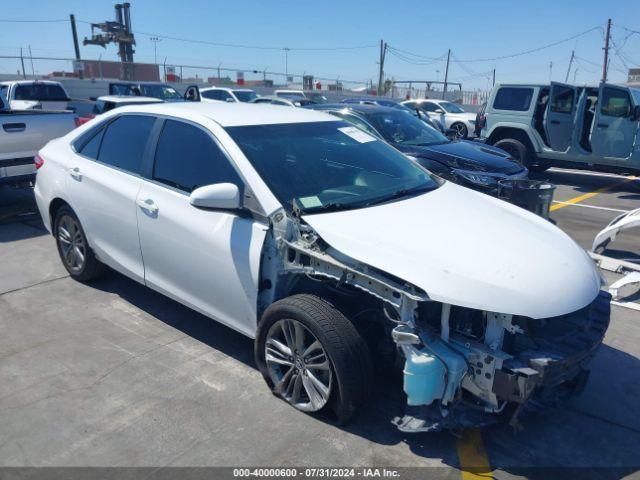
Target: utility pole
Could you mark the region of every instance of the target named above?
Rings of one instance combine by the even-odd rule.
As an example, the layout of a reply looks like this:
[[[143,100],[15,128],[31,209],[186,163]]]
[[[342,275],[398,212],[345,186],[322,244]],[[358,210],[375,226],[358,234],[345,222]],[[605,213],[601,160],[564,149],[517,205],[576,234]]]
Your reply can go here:
[[[283,49],[285,53],[285,84],[288,85],[288,77],[289,79],[288,72],[288,53],[290,50],[290,48],[286,47],[283,48]]]
[[[552,75],[553,63],[551,60],[549,63],[549,68],[550,74],[549,78],[550,82],[552,79]]]
[[[160,38],[156,36],[152,36],[151,38],[150,36],[150,41],[153,42],[154,46],[154,64],[158,65],[157,64],[157,45],[160,40],[161,42],[161,39]]]
[[[74,14],[69,14],[70,21],[74,46],[76,62],[81,60],[78,39],[77,34],[76,23]],[[83,77],[83,70],[79,68],[78,73],[81,80]]]
[[[23,51],[21,46],[20,51],[20,57],[21,61],[23,78],[26,79],[26,74],[24,62]]]
[[[444,100],[446,96],[447,89],[448,75],[450,60],[451,49],[448,50],[447,61],[445,71],[445,73],[443,91],[442,99]]]
[[[496,70],[494,67],[493,71],[492,86],[495,86],[495,84]]]
[[[604,59],[603,68],[602,81],[603,83],[607,81],[608,65],[608,61],[609,45],[610,39],[611,19],[608,19],[606,31],[604,51]]]
[[[30,58],[32,70],[32,74],[34,81],[35,79],[35,71],[34,66],[32,52],[30,44],[28,47]]]
[[[568,82],[569,77],[573,62],[575,54],[575,52],[573,49],[572,51],[568,68],[565,79],[565,83]]]
[[[381,96],[382,94],[384,78],[384,64],[387,47],[387,45],[382,39],[380,42],[380,49],[379,70],[378,87],[377,92],[377,96]]]

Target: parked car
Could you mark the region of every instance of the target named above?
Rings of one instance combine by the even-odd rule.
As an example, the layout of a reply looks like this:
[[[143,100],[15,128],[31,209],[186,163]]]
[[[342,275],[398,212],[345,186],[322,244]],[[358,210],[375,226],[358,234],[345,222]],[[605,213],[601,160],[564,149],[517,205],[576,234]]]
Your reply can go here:
[[[7,185],[17,186],[30,184],[34,179],[38,164],[34,161],[34,157],[38,150],[51,140],[64,135],[76,127],[76,115],[70,111],[52,111],[28,109],[24,110],[13,110],[4,105],[4,97],[0,95],[0,186]]]
[[[188,100],[187,95],[194,87],[189,87],[185,95],[181,95],[175,88],[167,84],[151,82],[147,83],[121,82],[113,82],[109,84],[109,95],[126,96],[140,96],[157,98],[167,102],[178,102]]]
[[[354,104],[377,105],[404,110],[408,111],[415,115],[430,126],[438,130],[442,133],[446,133],[446,130],[440,120],[434,119],[423,113],[422,113],[420,109],[414,109],[397,101],[381,98],[347,98],[340,101],[340,103]]]
[[[328,101],[327,97],[322,93],[318,91],[305,91],[304,93],[306,98],[312,100],[317,103],[327,103]]]
[[[401,103],[412,109],[419,109],[433,119],[437,120],[443,125],[445,129],[454,129],[458,138],[465,139],[471,135],[475,130],[475,114],[466,112],[460,105],[449,101],[432,99],[411,99]]]
[[[640,150],[636,147],[640,124],[640,90],[621,85],[603,83],[593,87],[581,87],[553,82],[549,84],[497,84],[492,91],[486,111],[486,125],[481,134],[486,143],[499,147],[508,152],[531,170],[542,171],[552,166],[592,169],[623,173],[640,172]]]
[[[329,114],[303,109],[187,102],[125,107],[111,111],[40,150],[35,196],[45,226],[53,233],[63,264],[73,279],[88,282],[108,266],[252,338],[258,367],[273,393],[304,413],[332,410],[344,421],[369,400],[369,386],[374,381],[370,358],[404,363],[404,388],[409,409],[398,427],[409,432],[483,424],[507,416],[513,425],[533,401],[536,408],[582,388],[588,374],[586,366],[600,344],[609,323],[609,295],[600,291],[600,275],[584,250],[558,228],[528,212],[433,176],[387,143]]]
[[[441,177],[462,185],[493,195],[498,195],[498,182],[502,180],[515,180],[527,178],[528,170],[515,161],[504,151],[475,142],[463,140],[452,141],[435,129],[426,125],[408,112],[392,108],[362,104],[331,104],[314,107],[331,113],[353,124],[376,137],[383,139],[402,152],[413,158],[422,166]]]
[[[202,101],[215,101],[238,102],[250,102],[259,97],[254,90],[246,89],[215,87],[207,87],[200,90]]]
[[[99,115],[119,107],[137,104],[144,104],[161,103],[164,101],[157,98],[140,96],[118,95],[111,95],[99,97],[96,100],[91,113],[79,117],[78,124],[81,125],[89,121]]]
[[[30,109],[53,110],[67,110],[70,99],[65,89],[59,82],[44,80],[22,80],[20,81],[10,81],[0,82],[0,96],[4,98],[9,109],[14,110],[26,110]]]
[[[315,101],[307,98],[288,98],[272,96],[263,96],[255,99],[250,103],[259,104],[268,104],[284,106],[295,107],[306,107],[318,104]]]
[[[291,99],[296,99],[307,98],[305,92],[298,90],[279,89],[274,91],[274,96],[282,98]]]

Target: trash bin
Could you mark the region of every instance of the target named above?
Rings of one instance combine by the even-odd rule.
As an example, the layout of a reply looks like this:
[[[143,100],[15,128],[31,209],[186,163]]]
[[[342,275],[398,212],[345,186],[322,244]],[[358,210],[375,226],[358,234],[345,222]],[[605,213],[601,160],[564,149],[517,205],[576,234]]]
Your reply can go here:
[[[549,211],[553,196],[556,186],[550,182],[535,180],[522,179],[520,180],[502,180],[498,182],[499,184],[498,196],[502,199],[534,213],[546,219],[549,219]]]

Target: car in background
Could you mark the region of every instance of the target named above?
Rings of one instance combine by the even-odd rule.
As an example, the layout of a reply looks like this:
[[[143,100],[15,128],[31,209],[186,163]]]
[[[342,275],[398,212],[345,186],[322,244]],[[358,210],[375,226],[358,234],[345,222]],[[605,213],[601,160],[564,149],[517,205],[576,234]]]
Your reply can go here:
[[[98,97],[95,102],[91,113],[79,117],[78,121],[78,125],[81,125],[89,121],[99,115],[119,107],[130,105],[137,105],[159,103],[164,102],[161,99],[150,97],[123,95],[111,95],[107,96]]]
[[[166,102],[177,102],[185,100],[185,97],[178,92],[175,88],[167,84],[161,83],[155,83],[113,82],[109,84],[109,95],[126,96],[136,96],[151,97],[160,99]]]
[[[19,81],[12,81],[0,82],[0,97],[4,98],[8,108],[14,110],[26,110],[30,109],[53,110],[68,110],[69,96],[61,83],[55,81],[43,80],[21,80]]]
[[[241,102],[250,102],[259,97],[254,90],[249,89],[245,89],[217,87],[208,87],[200,89],[200,92],[203,102],[212,101]]]
[[[43,110],[30,108],[21,110],[11,109],[4,101],[4,96],[0,94],[0,187],[5,185],[18,186],[28,185],[33,182],[39,164],[35,160],[35,154],[51,140],[65,135],[76,127],[77,118],[74,112],[66,110]]]
[[[423,112],[433,119],[437,120],[443,125],[445,129],[454,129],[458,138],[465,139],[472,135],[475,131],[475,114],[467,112],[459,105],[450,101],[431,99],[413,99],[400,102],[404,105],[412,109]]]
[[[408,106],[404,105],[398,101],[381,98],[347,98],[340,101],[340,103],[353,104],[378,105],[386,107],[395,108],[409,111],[433,128],[438,129],[441,133],[445,133],[446,131],[442,123],[438,120],[434,119],[423,113],[418,109],[413,109]]]
[[[521,209],[438,178],[383,141],[338,118],[317,111],[240,104],[186,102],[136,106],[113,110],[44,147],[38,154],[40,165],[33,194],[45,227],[52,234],[63,266],[74,281],[88,282],[99,276],[106,266],[251,338],[258,369],[272,393],[301,412],[334,412],[337,420],[344,423],[361,407],[372,403],[371,391],[395,397],[404,388],[407,409],[386,412],[392,417],[399,415],[398,428],[407,432],[470,428],[502,420],[516,426],[520,414],[581,393],[589,375],[588,365],[601,344],[609,323],[611,295],[600,291],[601,281],[595,265],[583,249],[557,227]],[[386,382],[373,370],[373,364],[397,369],[404,382]],[[253,380],[228,369],[228,376],[242,387]],[[301,419],[273,406],[284,425]],[[244,356],[249,343],[236,341],[230,353]],[[429,128],[410,114],[388,109],[422,128]]]
[[[497,195],[499,191],[499,182],[503,180],[518,180],[527,178],[528,170],[514,160],[504,151],[494,147],[489,147],[481,143],[463,140],[451,140],[437,130],[428,126],[410,113],[394,108],[363,104],[324,104],[310,108],[326,111],[349,122],[375,137],[383,139],[396,148],[412,158],[422,166],[441,177],[467,187],[492,195]]]
[[[316,102],[317,103],[327,103],[328,101],[327,97],[322,93],[318,91],[305,91],[304,93],[306,97]]]
[[[318,104],[313,100],[306,98],[284,98],[273,96],[262,96],[253,100],[251,103],[258,104],[268,104],[284,106],[295,107],[306,107]]]
[[[640,89],[622,85],[604,83],[592,86],[579,86],[553,82],[545,84],[497,84],[491,92],[485,114],[487,123],[482,131],[482,141],[505,150],[532,171],[543,171],[552,166],[594,170],[617,173],[640,173],[640,150],[637,145],[640,134]]]
[[[274,96],[281,98],[296,99],[307,98],[305,92],[298,90],[279,89],[274,91]]]

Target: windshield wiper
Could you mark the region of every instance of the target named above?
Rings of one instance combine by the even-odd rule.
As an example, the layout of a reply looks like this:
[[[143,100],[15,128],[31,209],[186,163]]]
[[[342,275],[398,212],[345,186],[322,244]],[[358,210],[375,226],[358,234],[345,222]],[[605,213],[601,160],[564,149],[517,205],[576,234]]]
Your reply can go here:
[[[374,200],[369,202],[364,205],[369,206],[377,204],[385,203],[396,199],[406,197],[410,195],[427,192],[427,191],[434,190],[439,185],[421,185],[416,187],[399,189],[388,195]]]

